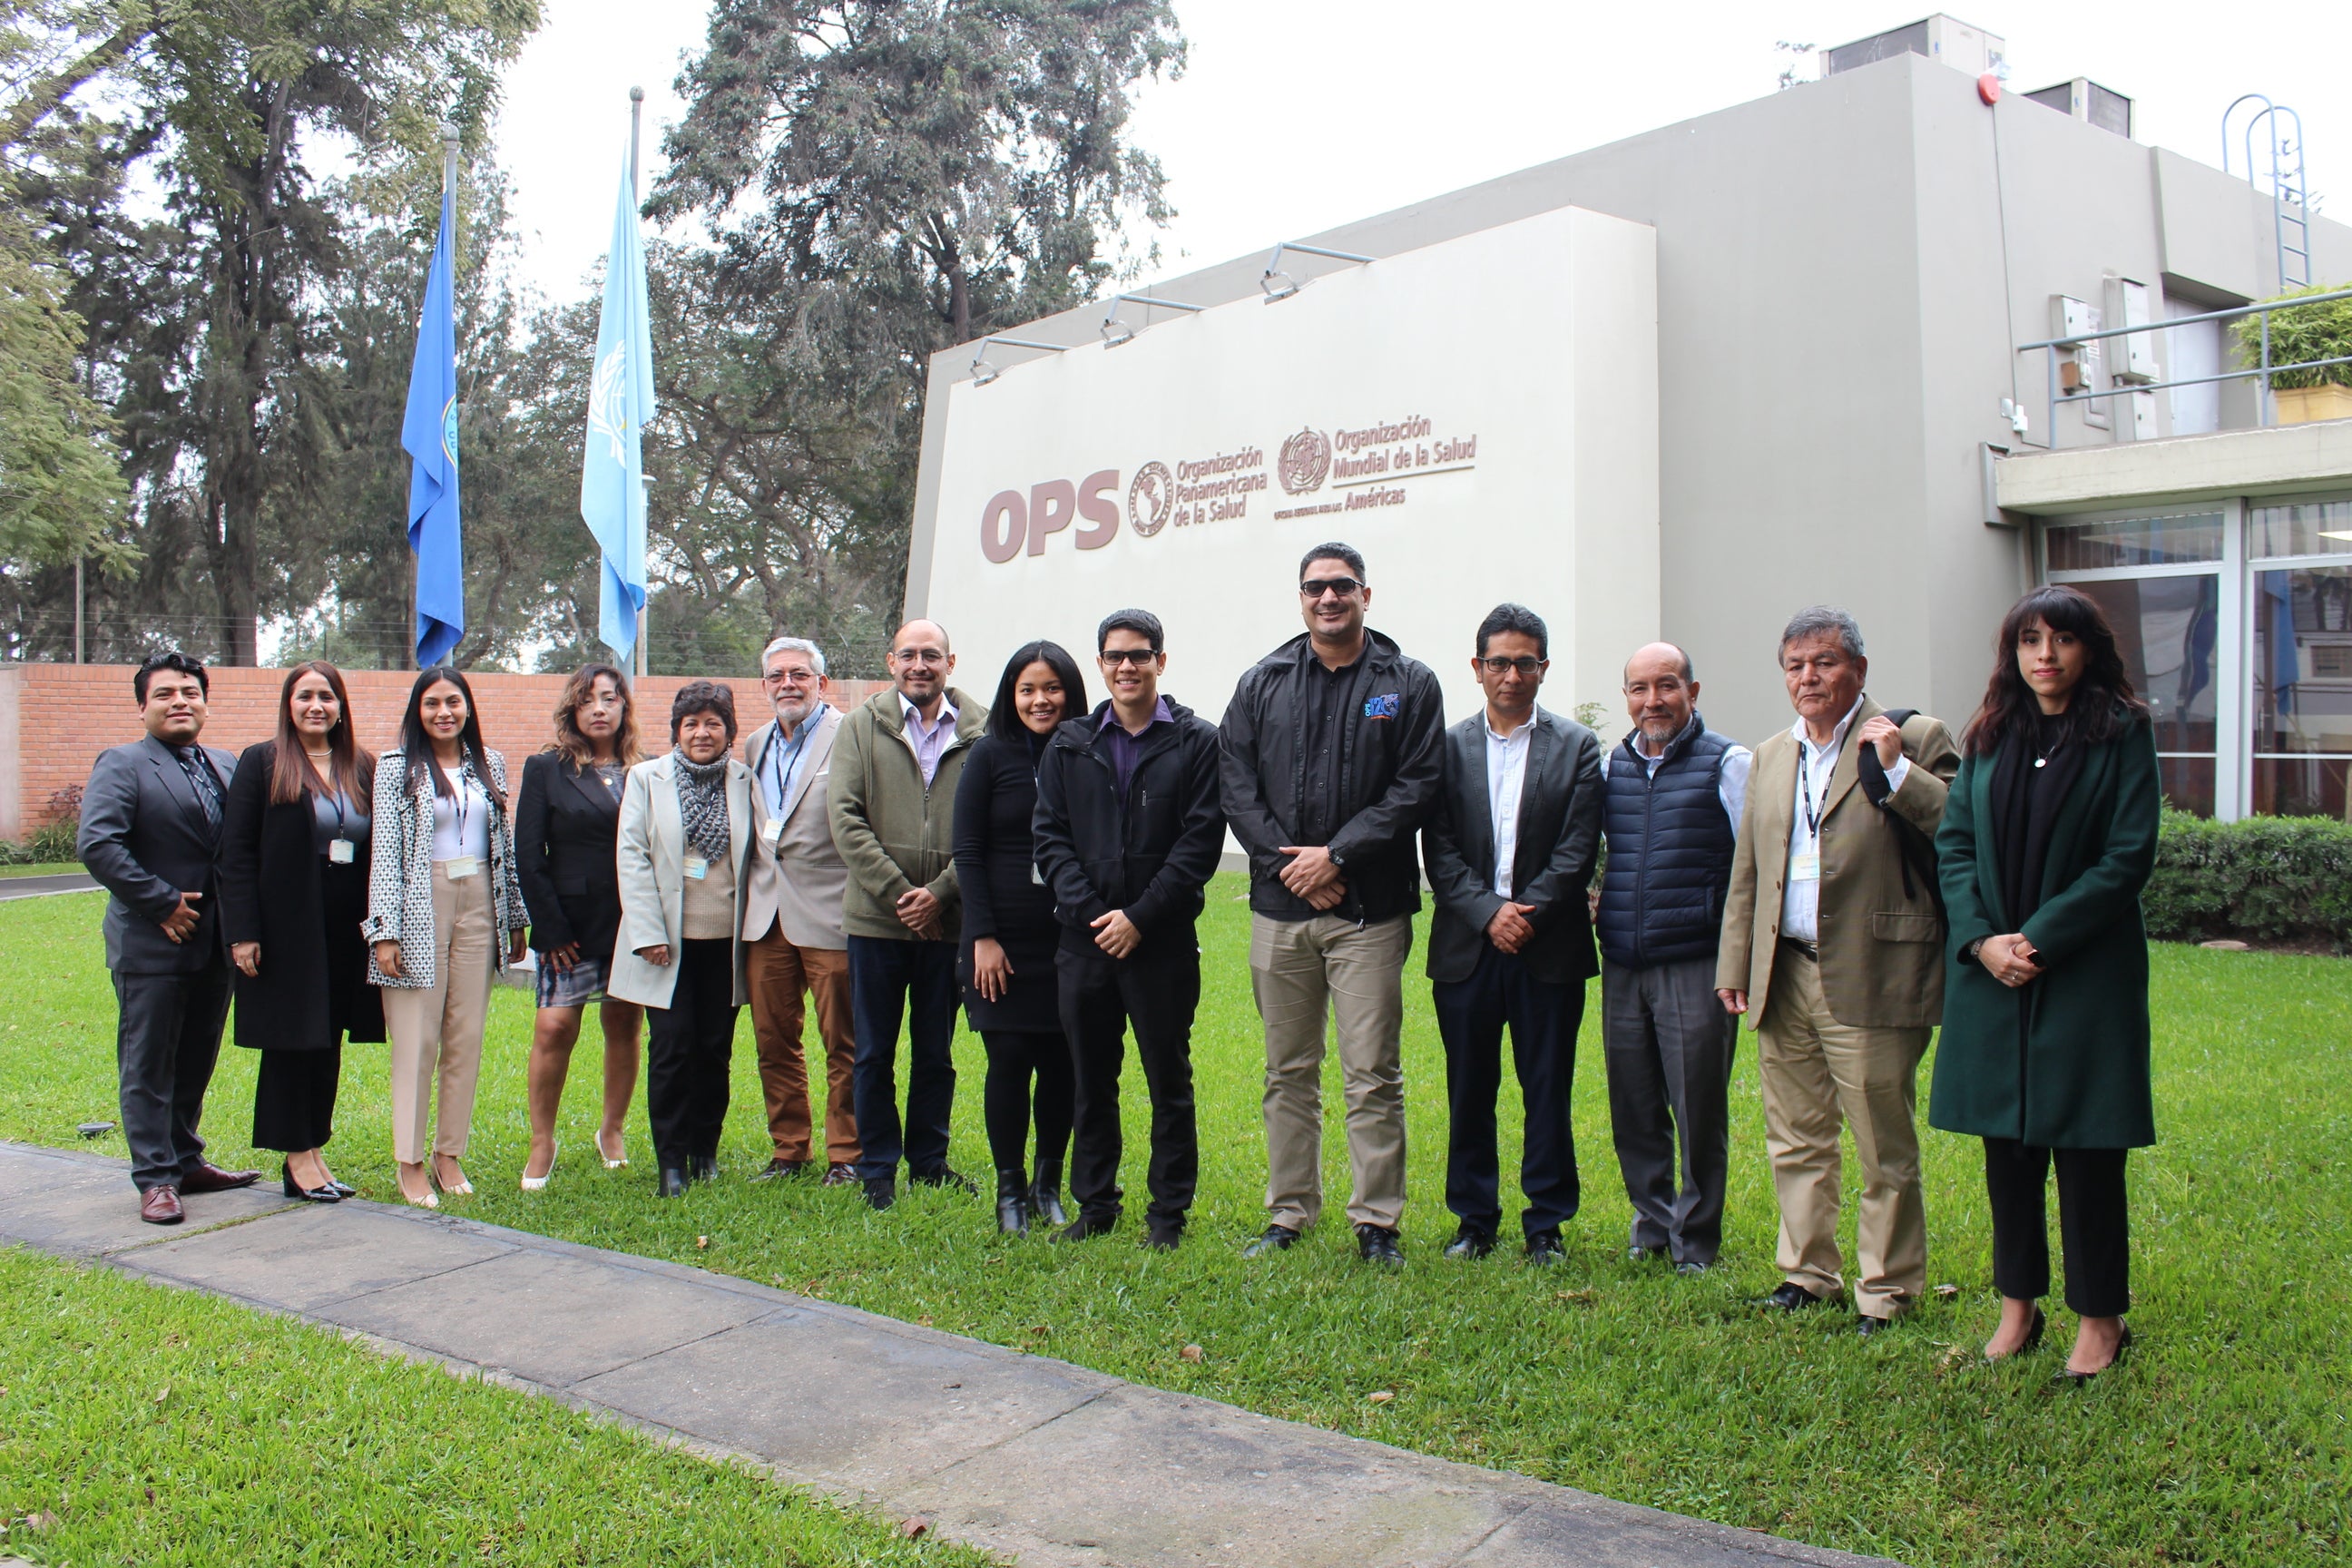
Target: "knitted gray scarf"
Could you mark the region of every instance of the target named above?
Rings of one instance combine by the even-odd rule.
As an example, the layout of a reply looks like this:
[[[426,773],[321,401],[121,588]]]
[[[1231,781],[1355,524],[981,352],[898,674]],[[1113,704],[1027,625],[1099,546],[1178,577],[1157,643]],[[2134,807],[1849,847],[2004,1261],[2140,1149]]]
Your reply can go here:
[[[707,860],[715,863],[727,859],[731,847],[731,830],[726,785],[730,759],[723,754],[708,764],[694,763],[681,747],[674,750],[679,805],[688,845]]]

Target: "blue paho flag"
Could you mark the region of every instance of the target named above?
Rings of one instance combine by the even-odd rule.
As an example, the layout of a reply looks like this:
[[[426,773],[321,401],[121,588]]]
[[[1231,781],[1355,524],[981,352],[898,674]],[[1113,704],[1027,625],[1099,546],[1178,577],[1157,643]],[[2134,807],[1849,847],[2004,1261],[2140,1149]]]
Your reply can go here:
[[[437,238],[423,306],[402,435],[402,447],[413,458],[408,512],[408,535],[415,559],[415,649],[419,668],[444,662],[457,645],[465,626],[464,574],[457,456],[457,393],[453,311],[453,195],[445,188]]]
[[[599,637],[625,660],[635,647],[639,612],[646,603],[646,507],[642,475],[641,431],[656,412],[646,277],[633,182],[625,154],[593,372],[581,491],[581,515],[602,551]]]

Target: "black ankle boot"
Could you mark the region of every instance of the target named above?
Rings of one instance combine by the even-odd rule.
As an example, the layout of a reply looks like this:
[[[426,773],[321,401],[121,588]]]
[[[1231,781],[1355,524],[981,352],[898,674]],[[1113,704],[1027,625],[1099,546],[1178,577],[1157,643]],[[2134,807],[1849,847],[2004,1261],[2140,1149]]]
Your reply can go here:
[[[1028,1207],[1031,1213],[1042,1220],[1055,1226],[1066,1226],[1070,1222],[1061,1199],[1063,1161],[1057,1159],[1039,1162],[1027,1194]]]
[[[997,1222],[1001,1234],[1025,1235],[1028,1229],[1031,1209],[1024,1174],[1019,1168],[997,1170]]]

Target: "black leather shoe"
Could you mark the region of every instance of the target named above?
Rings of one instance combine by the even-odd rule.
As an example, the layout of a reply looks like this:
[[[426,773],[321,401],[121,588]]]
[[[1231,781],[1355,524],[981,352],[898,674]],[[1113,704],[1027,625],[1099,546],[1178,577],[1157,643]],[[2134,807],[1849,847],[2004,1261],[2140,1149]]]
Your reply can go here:
[[[1655,1261],[1664,1261],[1669,1256],[1668,1247],[1662,1245],[1648,1246],[1639,1245],[1630,1245],[1624,1255],[1626,1262],[1636,1264]]]
[[[1183,1234],[1182,1223],[1154,1219],[1149,1222],[1147,1231],[1140,1245],[1149,1249],[1161,1251],[1175,1251],[1181,1245]]]
[[[1860,1337],[1869,1337],[1882,1333],[1895,1327],[1896,1320],[1867,1314],[1856,1314],[1855,1331]]]
[[[973,1181],[949,1167],[943,1165],[934,1170],[910,1173],[909,1184],[957,1190],[968,1195],[978,1196],[980,1189]]]
[[[691,1158],[689,1172],[692,1181],[715,1181],[719,1171],[715,1155],[696,1155]]]
[[[1675,1264],[1675,1273],[1683,1276],[1694,1276],[1706,1274],[1713,1268],[1712,1263],[1691,1259],[1684,1259]]]
[[[1565,1261],[1565,1252],[1562,1239],[1557,1231],[1541,1231],[1527,1237],[1525,1248],[1526,1259],[1530,1265],[1547,1268],[1559,1265]]]
[[[1753,1305],[1768,1310],[1786,1313],[1828,1305],[1832,1298],[1818,1295],[1791,1281],[1785,1281],[1768,1295],[1755,1301]]]
[[[855,1184],[858,1180],[854,1163],[844,1162],[830,1163],[820,1184],[824,1187],[830,1187]]]
[[[689,1174],[686,1169],[676,1167],[664,1167],[658,1172],[657,1196],[667,1199],[685,1196],[689,1187]]]
[[[2079,1390],[2103,1373],[2121,1364],[2135,1341],[2129,1325],[2126,1324],[2122,1329],[2115,1354],[2105,1367],[2090,1372],[2077,1372],[2063,1367],[2051,1378],[2052,1384]]]
[[[2041,1347],[2046,1329],[2048,1320],[2038,1301],[2034,1306],[2027,1332],[2017,1350],[1997,1357],[1988,1354],[1985,1359],[1989,1364],[2032,1352]]]
[[[330,1181],[329,1184],[334,1189],[339,1197],[348,1198],[356,1196],[356,1188],[344,1183],[339,1179]]]
[[[999,1233],[1024,1236],[1028,1230],[1032,1215],[1027,1181],[1024,1173],[1017,1169],[1003,1169],[996,1173],[997,1189],[996,1212]]]
[[[878,1212],[889,1209],[896,1202],[895,1177],[887,1175],[866,1180],[863,1184],[864,1197],[869,1207]]]
[[[1055,1226],[1066,1226],[1069,1222],[1069,1216],[1063,1204],[1061,1194],[1063,1162],[1058,1160],[1039,1161],[1027,1196],[1028,1205],[1033,1215],[1045,1223]]]
[[[1109,1233],[1115,1228],[1119,1216],[1118,1210],[1103,1211],[1082,1208],[1076,1221],[1054,1235],[1055,1242],[1079,1242]]]
[[[1405,1261],[1399,1246],[1399,1233],[1396,1229],[1360,1223],[1356,1227],[1360,1258],[1365,1261],[1387,1267],[1401,1267]]]
[[[287,1198],[315,1203],[338,1203],[343,1195],[332,1184],[315,1188],[302,1188],[290,1174],[290,1165],[282,1166],[282,1192]]]
[[[201,1161],[194,1171],[184,1173],[176,1186],[183,1195],[210,1194],[250,1186],[259,1179],[259,1170],[228,1171]]]
[[[1455,1235],[1442,1249],[1442,1256],[1451,1258],[1465,1259],[1483,1258],[1494,1252],[1496,1242],[1494,1235],[1465,1222],[1460,1225]]]
[[[1269,1225],[1262,1234],[1244,1247],[1242,1253],[1244,1259],[1255,1258],[1290,1248],[1302,1238],[1299,1231],[1279,1225]]]
[[[797,1175],[807,1167],[808,1162],[788,1160],[779,1157],[772,1157],[766,1166],[747,1179],[752,1183],[761,1183],[780,1177]]]

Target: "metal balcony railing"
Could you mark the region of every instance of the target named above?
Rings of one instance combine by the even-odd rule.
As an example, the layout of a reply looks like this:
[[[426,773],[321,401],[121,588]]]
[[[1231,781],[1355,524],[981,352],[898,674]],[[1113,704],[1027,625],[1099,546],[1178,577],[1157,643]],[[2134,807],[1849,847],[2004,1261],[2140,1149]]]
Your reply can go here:
[[[2274,313],[2352,299],[2351,288],[2151,322],[2018,344],[2014,353],[2041,352],[2045,362],[2047,429],[2053,447],[2056,441],[2056,410],[2063,405],[2134,395],[2251,378],[2258,382],[2258,421],[2263,428],[2274,424],[2270,377],[2282,371],[2315,369],[2352,363],[2352,355],[2280,363],[2272,360],[2270,320]],[[2257,363],[2210,375],[2150,382],[2121,382],[2102,390],[2086,387],[2074,392],[2061,392],[2059,368],[2062,354],[2088,342],[2162,333],[2174,327],[2206,321],[2234,321],[2252,316],[2262,319]]]

